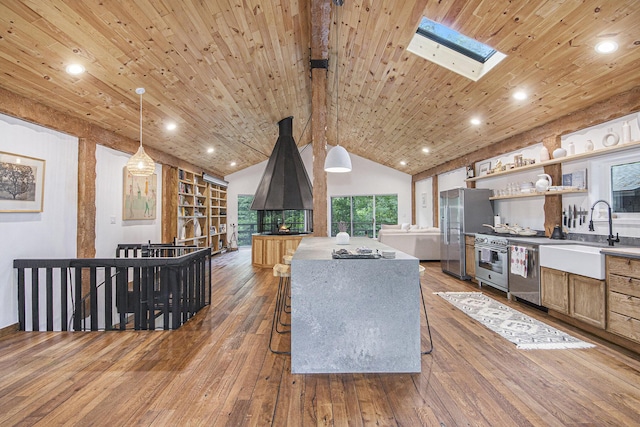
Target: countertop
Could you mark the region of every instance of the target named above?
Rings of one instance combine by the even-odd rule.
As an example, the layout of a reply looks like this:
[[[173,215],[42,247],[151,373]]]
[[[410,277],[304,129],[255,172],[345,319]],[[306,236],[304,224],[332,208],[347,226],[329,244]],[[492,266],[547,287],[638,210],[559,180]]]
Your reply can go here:
[[[622,256],[632,258],[636,258],[640,259],[640,248],[636,247],[610,247],[606,247],[601,249],[601,253],[607,255]]]
[[[373,239],[365,237],[351,237],[348,245],[337,245],[335,237],[305,237],[303,240],[304,244],[298,247],[293,256],[292,261],[307,260],[359,262],[367,261],[382,262],[394,261],[383,258],[368,260],[334,260],[332,257],[332,250],[336,250],[345,249],[354,252],[357,248],[364,247],[374,250],[372,252],[385,250],[395,252],[396,256],[395,260],[416,260],[416,258],[398,250],[390,247]]]

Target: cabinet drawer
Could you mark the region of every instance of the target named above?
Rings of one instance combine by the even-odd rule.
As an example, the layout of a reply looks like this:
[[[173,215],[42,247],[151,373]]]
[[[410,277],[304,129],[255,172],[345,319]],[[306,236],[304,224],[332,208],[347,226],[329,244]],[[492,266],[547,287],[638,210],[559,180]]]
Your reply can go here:
[[[623,315],[632,317],[636,319],[640,319],[640,298],[635,297],[615,292],[609,291],[609,312],[612,313],[614,312]]]
[[[640,259],[635,259],[613,256],[606,256],[606,261],[607,271],[610,273],[637,278],[640,279]]]
[[[608,331],[622,336],[637,342],[640,342],[640,321],[617,313],[609,313]]]
[[[640,279],[622,276],[615,274],[608,274],[608,282],[609,290],[612,291],[633,296],[640,298]]]

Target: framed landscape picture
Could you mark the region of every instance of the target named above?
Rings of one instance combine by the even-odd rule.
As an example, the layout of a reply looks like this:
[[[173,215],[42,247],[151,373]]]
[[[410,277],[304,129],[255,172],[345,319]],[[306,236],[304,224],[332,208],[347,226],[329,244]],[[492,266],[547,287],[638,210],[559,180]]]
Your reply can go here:
[[[149,176],[133,176],[125,166],[123,172],[124,176],[123,183],[123,220],[152,220],[156,219],[157,187],[157,175],[153,174]]]
[[[0,152],[0,212],[43,212],[45,166],[45,160],[4,152]]]

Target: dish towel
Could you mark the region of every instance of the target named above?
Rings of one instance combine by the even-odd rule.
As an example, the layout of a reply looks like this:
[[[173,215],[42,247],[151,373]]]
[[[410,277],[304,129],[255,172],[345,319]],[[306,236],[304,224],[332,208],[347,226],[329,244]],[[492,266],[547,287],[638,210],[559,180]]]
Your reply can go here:
[[[517,246],[511,246],[510,267],[512,275],[513,274],[519,275],[525,278],[527,277],[528,261],[528,252],[526,248]]]
[[[481,256],[480,258],[481,262],[486,263],[490,263],[491,261],[491,253],[490,249],[486,248],[481,248]]]

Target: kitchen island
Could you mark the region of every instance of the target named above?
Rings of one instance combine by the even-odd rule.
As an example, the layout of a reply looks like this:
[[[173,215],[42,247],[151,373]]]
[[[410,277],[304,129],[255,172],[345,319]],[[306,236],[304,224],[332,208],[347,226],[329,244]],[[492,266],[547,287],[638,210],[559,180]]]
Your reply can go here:
[[[291,283],[291,373],[397,373],[420,372],[421,366],[420,341],[420,311],[419,260],[369,238],[350,238],[350,245],[337,245],[335,238],[305,237],[292,258]],[[332,250],[346,249],[352,252],[361,247],[366,247],[376,251],[395,251],[396,259],[332,259]]]

